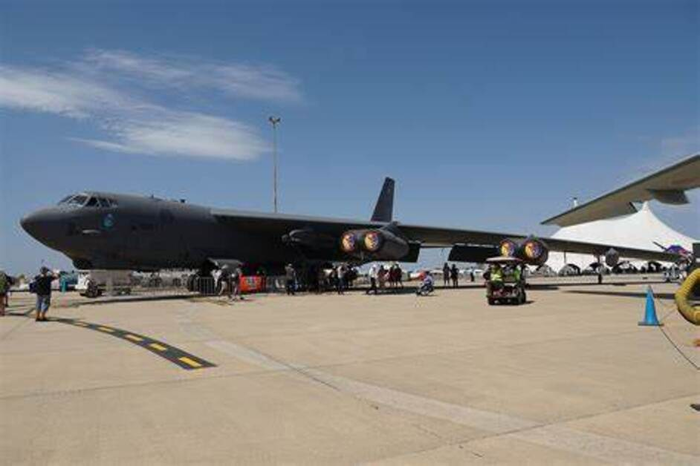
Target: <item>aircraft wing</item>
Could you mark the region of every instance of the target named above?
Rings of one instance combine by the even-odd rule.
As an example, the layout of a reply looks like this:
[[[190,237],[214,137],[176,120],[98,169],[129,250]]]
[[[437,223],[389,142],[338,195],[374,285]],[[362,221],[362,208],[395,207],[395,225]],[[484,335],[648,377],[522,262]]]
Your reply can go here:
[[[331,237],[338,243],[343,232],[353,229],[380,228],[387,226],[387,222],[360,221],[354,220],[241,211],[221,209],[212,209],[212,214],[218,221],[259,235],[280,237],[294,230],[305,229]],[[495,247],[505,238],[520,240],[525,239],[528,235],[412,225],[397,223],[396,227],[407,240],[413,243],[420,243],[423,248],[450,248],[454,246],[473,245]],[[623,247],[619,245],[589,243],[549,238],[540,238],[553,251],[590,254],[594,256],[603,255],[611,248],[615,249],[621,257],[668,262],[673,262],[679,257],[675,254],[659,251],[650,251]]]
[[[330,218],[298,215],[243,211],[224,209],[211,209],[211,213],[219,222],[231,225],[235,225],[238,229],[245,230],[261,234],[282,235],[292,230],[308,228],[321,233],[337,234],[338,238],[345,230],[360,228],[380,228],[388,222],[367,221],[336,218]]]
[[[455,245],[496,246],[504,239],[525,240],[527,235],[480,231],[405,225],[399,224],[401,230],[410,240],[422,242],[422,247],[450,247]],[[588,254],[595,256],[603,256],[611,248],[617,251],[621,257],[652,261],[675,262],[678,258],[677,254],[660,251],[652,251],[626,247],[618,245],[575,241],[542,237],[541,239],[551,251]]]
[[[637,212],[632,202],[641,202],[653,199],[666,204],[684,204],[688,203],[685,191],[700,187],[700,154],[694,154],[672,165],[626,185],[542,222],[547,225],[557,225],[563,227]]]

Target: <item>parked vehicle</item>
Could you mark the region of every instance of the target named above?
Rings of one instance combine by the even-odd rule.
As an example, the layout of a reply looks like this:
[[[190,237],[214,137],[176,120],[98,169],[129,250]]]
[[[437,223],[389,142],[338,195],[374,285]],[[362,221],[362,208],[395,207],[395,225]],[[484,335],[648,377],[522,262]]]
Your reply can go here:
[[[526,300],[524,264],[523,260],[508,256],[500,256],[486,260],[491,266],[486,284],[486,295],[488,304],[491,305],[504,303],[519,304],[524,304]],[[499,270],[498,275],[493,271]],[[500,279],[496,279],[497,275]]]
[[[75,289],[83,296],[94,298],[98,297],[108,290],[116,294],[131,294],[132,280],[132,272],[125,270],[88,270],[88,271],[78,271],[78,280]]]

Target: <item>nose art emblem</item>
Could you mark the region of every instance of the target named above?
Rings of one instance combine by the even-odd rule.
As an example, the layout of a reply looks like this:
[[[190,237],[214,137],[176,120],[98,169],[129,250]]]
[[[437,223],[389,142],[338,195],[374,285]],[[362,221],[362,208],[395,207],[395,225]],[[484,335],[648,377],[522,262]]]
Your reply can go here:
[[[115,220],[113,215],[112,214],[108,214],[104,217],[103,222],[103,227],[106,229],[110,229],[114,226]]]

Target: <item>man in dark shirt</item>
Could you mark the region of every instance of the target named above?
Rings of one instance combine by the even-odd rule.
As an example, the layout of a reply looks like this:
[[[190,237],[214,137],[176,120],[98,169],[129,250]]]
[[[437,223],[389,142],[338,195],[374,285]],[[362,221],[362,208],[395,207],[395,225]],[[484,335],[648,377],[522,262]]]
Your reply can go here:
[[[285,286],[287,295],[295,295],[295,289],[296,271],[291,263],[285,267],[285,279],[286,281]]]
[[[34,291],[37,295],[36,306],[36,321],[46,321],[46,314],[50,306],[51,294],[51,282],[57,278],[50,271],[47,267],[41,267],[40,272],[41,273],[34,278]]]

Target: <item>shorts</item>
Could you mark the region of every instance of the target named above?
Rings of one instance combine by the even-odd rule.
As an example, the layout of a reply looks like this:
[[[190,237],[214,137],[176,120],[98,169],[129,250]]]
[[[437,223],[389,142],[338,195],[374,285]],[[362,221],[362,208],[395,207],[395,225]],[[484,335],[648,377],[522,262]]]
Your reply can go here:
[[[43,296],[37,295],[36,306],[37,311],[45,312],[49,309],[51,302],[51,297],[50,295],[46,296]]]

